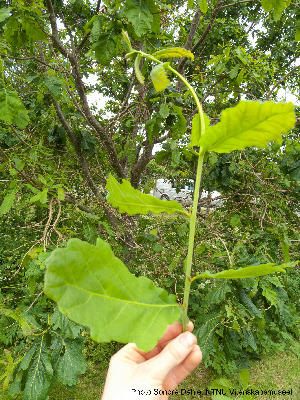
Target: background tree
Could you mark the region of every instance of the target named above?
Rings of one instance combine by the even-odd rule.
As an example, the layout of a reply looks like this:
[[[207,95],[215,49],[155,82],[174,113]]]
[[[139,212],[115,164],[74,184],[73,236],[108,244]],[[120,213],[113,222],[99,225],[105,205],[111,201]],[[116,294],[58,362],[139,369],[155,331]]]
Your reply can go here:
[[[148,191],[156,178],[165,177],[182,182],[194,175],[195,161],[187,146],[192,120],[196,110],[190,94],[175,80],[164,92],[156,93],[148,77],[152,66],[148,60],[139,65],[146,79],[144,86],[135,77],[132,60],[124,57],[128,50],[121,31],[126,30],[134,47],[152,53],[165,47],[182,47],[194,53],[195,59],[172,60],[172,65],[192,82],[206,113],[214,123],[218,121],[221,111],[243,99],[275,100],[281,88],[299,98],[299,6],[297,2],[243,1],[216,0],[184,3],[128,0],[122,2],[73,0],[65,3],[55,0],[29,2],[0,0],[0,125],[0,158],[1,162],[0,219],[1,320],[0,341],[13,355],[12,372],[7,372],[7,382],[15,380],[10,393],[24,392],[24,399],[31,396],[32,372],[37,365],[41,377],[39,399],[47,396],[55,369],[55,378],[68,385],[74,385],[78,374],[85,370],[85,361],[81,358],[83,329],[65,319],[44,296],[42,290],[45,262],[50,250],[63,243],[70,237],[81,237],[93,244],[98,235],[108,238],[119,255],[137,275],[148,275],[172,291],[180,293],[186,224],[182,219],[158,222],[150,217],[122,218],[106,202],[106,178],[110,172],[119,179],[127,178],[135,188],[142,184]],[[205,161],[211,168],[203,177],[203,189],[220,191],[224,199],[222,207],[204,219],[199,217],[198,257],[215,270],[226,261],[241,265],[245,262],[286,261],[299,257],[299,115],[297,106],[297,127],[286,138],[282,147],[271,144],[269,148],[255,153],[250,150],[229,154],[212,154]],[[259,286],[245,281],[241,287],[212,288],[207,285],[194,299],[194,317],[204,327],[208,313],[216,312],[220,319],[229,318],[228,326],[214,327],[213,347],[207,353],[207,363],[217,368],[226,358],[229,371],[238,364],[235,360],[239,352],[246,360],[272,337],[275,344],[284,329],[287,336],[296,331],[295,306],[297,278],[291,273],[285,282],[265,281]],[[272,307],[264,320],[276,324],[268,330],[260,330],[264,322],[240,291],[255,290],[254,307]],[[231,305],[240,311],[241,327],[232,335]],[[66,376],[60,372],[68,369],[67,354],[73,354],[79,367]],[[197,296],[204,296],[212,292],[209,302],[199,310]],[[227,346],[230,341],[243,342],[243,352],[238,345],[231,353]],[[91,104],[90,95],[102,100],[100,109]],[[44,357],[44,365],[37,364],[39,350]],[[204,328],[198,334],[206,342],[206,332]],[[213,232],[215,240],[206,239],[207,232]],[[128,249],[121,248],[119,243],[127,243]],[[23,364],[17,364],[26,352]],[[210,355],[220,354],[219,361]],[[257,345],[252,341],[252,328]]]

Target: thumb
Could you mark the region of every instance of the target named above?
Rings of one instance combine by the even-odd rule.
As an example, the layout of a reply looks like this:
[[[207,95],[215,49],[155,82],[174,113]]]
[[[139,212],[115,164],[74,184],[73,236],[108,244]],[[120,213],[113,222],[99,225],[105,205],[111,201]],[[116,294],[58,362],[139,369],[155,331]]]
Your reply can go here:
[[[155,371],[153,378],[160,379],[162,384],[163,382],[170,371],[181,363],[189,354],[192,350],[197,341],[196,337],[192,333],[187,331],[181,334],[167,345],[160,354],[148,361],[151,361],[151,371]]]

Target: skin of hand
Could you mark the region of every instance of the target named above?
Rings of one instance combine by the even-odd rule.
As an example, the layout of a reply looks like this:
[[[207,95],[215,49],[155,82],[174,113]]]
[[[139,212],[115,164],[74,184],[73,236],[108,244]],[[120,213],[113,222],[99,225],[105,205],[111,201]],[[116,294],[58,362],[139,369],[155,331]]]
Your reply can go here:
[[[132,343],[127,344],[111,358],[110,364],[107,376],[102,400],[165,400],[169,398],[169,394],[176,389],[179,384],[198,366],[202,359],[202,354],[197,342],[196,337],[191,333],[194,327],[192,322],[189,322],[186,333],[182,333],[182,325],[177,322],[168,327],[165,333],[152,351],[146,353],[141,351]]]

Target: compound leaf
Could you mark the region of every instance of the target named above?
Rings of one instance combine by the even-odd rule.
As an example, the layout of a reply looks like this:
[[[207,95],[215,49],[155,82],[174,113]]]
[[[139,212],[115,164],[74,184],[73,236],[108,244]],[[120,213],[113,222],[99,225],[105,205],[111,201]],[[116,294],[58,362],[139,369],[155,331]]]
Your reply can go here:
[[[9,125],[16,124],[20,129],[24,129],[27,125],[29,121],[28,113],[26,109],[19,98],[17,92],[9,89],[5,89],[0,92],[0,120]]]
[[[191,59],[193,62],[194,57],[193,53],[190,51],[183,48],[181,48],[177,47],[179,48],[175,48],[163,49],[158,51],[153,54],[155,58],[159,59],[162,58],[176,58],[187,57]]]
[[[279,144],[283,141],[281,135],[287,132],[295,126],[295,115],[292,103],[278,104],[271,101],[263,103],[248,101],[241,101],[237,106],[223,111],[220,122],[213,126],[209,126],[199,142],[200,145],[204,151],[214,151],[220,153],[228,153],[234,150],[242,150],[250,146],[261,148],[266,147],[269,141],[274,141]]]
[[[224,270],[216,273],[212,273],[208,271],[206,271],[198,275],[197,274],[197,279],[199,278],[208,279],[206,278],[217,279],[230,279],[247,278],[261,276],[269,274],[275,272],[286,272],[284,268],[291,267],[297,263],[288,263],[276,266],[273,262],[268,264],[263,264],[254,266],[250,266],[242,268],[235,270],[234,269]]]
[[[178,213],[188,215],[187,211],[183,208],[181,204],[175,201],[164,201],[143,193],[133,188],[129,182],[123,179],[121,184],[111,175],[109,175],[106,188],[109,193],[107,200],[111,205],[118,208],[121,213],[127,212],[130,215],[141,214],[145,214],[150,211],[156,213],[166,212],[167,214]]]
[[[56,301],[61,312],[74,321],[90,328],[92,338],[98,342],[115,340],[123,343],[130,342],[135,342],[140,349],[147,351],[154,347],[168,325],[179,319],[181,309],[176,302],[175,296],[169,295],[165,290],[155,287],[152,281],[144,277],[138,278],[131,274],[121,260],[115,257],[109,245],[98,238],[96,247],[78,239],[70,239],[66,248],[56,249],[46,261],[47,269],[45,277],[45,285],[44,290],[46,295]]]
[[[163,64],[159,64],[155,66],[154,66],[150,74],[155,90],[158,92],[162,91],[167,88],[168,85],[170,85],[170,82],[167,76],[167,74]]]

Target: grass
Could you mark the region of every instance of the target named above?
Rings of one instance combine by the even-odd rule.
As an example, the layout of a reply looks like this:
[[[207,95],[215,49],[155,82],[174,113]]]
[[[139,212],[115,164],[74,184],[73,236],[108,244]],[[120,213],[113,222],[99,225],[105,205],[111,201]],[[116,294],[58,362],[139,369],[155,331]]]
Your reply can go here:
[[[269,355],[259,362],[254,362],[250,370],[250,382],[262,390],[270,390],[274,391],[283,390],[288,390],[292,389],[292,397],[285,395],[279,396],[269,395],[260,395],[259,400],[278,400],[276,399],[288,400],[292,399],[299,400],[300,398],[300,365],[299,358],[294,353],[290,352],[289,354],[285,353],[273,354]]]
[[[275,396],[271,394],[254,396],[253,399],[258,400],[296,400],[300,399],[300,388],[299,384],[300,368],[299,357],[292,352],[286,353],[282,353],[270,354],[259,361],[256,361],[251,364],[249,385],[259,390],[293,390],[292,396],[285,395]],[[77,385],[73,388],[68,388],[62,384],[56,383],[53,387],[49,396],[49,400],[100,400],[105,381],[108,359],[102,364],[98,362],[89,362],[87,372],[81,376]],[[188,394],[187,391],[200,390],[203,392],[214,380],[217,376],[210,369],[206,369],[201,364],[177,389],[180,394],[171,396],[169,400],[195,400],[201,398],[201,400],[208,400],[212,398],[208,395]],[[234,388],[239,390],[241,388],[238,373],[230,379]],[[8,397],[0,388],[0,399],[5,400],[12,399],[12,397]],[[14,399],[21,399],[21,396]],[[239,398],[233,396],[232,399]],[[222,400],[222,396],[218,398]]]
[[[261,360],[253,362],[250,369],[250,379],[249,383],[251,387],[255,386],[258,390],[293,390],[293,396],[282,396],[262,395],[254,396],[255,400],[296,400],[300,399],[299,379],[300,373],[300,366],[299,359],[293,352],[288,353],[279,353],[268,355]],[[48,400],[92,400],[99,399],[103,390],[106,373],[106,369],[102,368],[101,364],[90,363],[87,373],[80,377],[78,385],[72,389],[67,389],[64,385],[56,384],[53,388]],[[188,394],[188,391],[199,390],[203,391],[213,382],[216,377],[213,371],[209,369],[205,369],[201,364],[177,389],[180,394],[171,396],[169,400],[200,400],[207,400],[211,399],[210,395],[206,395],[200,396],[196,394]],[[231,378],[234,389],[240,389],[239,377],[238,374]]]

